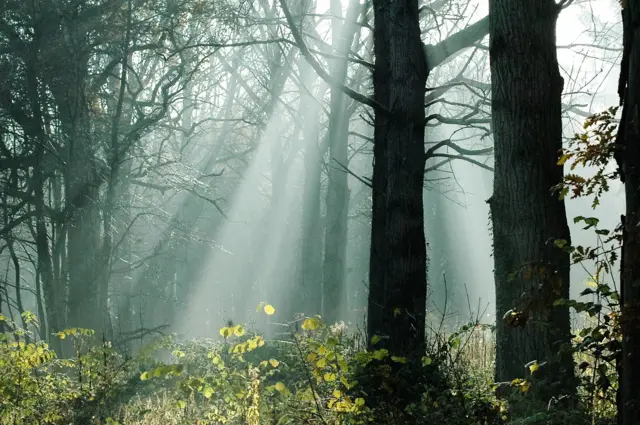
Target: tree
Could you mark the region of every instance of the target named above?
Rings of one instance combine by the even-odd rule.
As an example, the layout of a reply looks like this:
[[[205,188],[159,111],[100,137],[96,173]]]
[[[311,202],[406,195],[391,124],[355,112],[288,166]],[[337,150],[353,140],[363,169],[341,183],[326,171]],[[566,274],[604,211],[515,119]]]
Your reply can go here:
[[[419,10],[417,1],[404,0],[399,2],[374,1],[374,50],[375,56],[374,79],[374,102],[367,102],[375,109],[374,158],[372,184],[372,222],[367,329],[370,337],[376,335],[384,338],[383,345],[399,355],[419,359],[424,351],[426,296],[426,244],[424,232],[423,187],[425,165],[424,128],[428,120],[425,114],[426,79],[434,68],[463,49],[482,39],[488,32],[488,19],[484,18],[434,45],[424,45],[420,40]]]
[[[428,71],[425,51],[420,37],[418,0],[404,0],[390,3],[386,1],[373,0],[375,26],[373,31],[375,62],[373,77],[375,102],[380,105],[375,112],[374,157],[372,184],[372,229],[367,329],[370,337],[375,335],[387,337],[385,344],[394,354],[414,358],[423,352],[426,302],[426,245],[424,231],[423,193],[425,112],[424,101]]]
[[[619,415],[622,425],[635,425],[640,423],[640,369],[637,363],[640,358],[640,229],[638,225],[640,218],[640,130],[638,126],[638,110],[640,102],[640,25],[640,2],[636,0],[622,1],[623,39],[623,53],[618,90],[623,109],[616,142],[616,151],[615,155],[620,171],[620,177],[625,186],[626,210],[623,219],[623,243],[621,275],[622,315],[622,376],[620,377],[621,399]]]
[[[538,373],[550,380],[539,394],[546,404],[550,396],[574,392],[573,365],[570,351],[563,348],[571,339],[568,307],[553,305],[558,298],[568,298],[570,258],[553,241],[570,242],[564,202],[553,195],[550,189],[562,181],[563,169],[558,163],[558,153],[562,146],[561,96],[563,85],[557,59],[555,35],[556,20],[565,2],[557,4],[552,0],[519,1],[493,0],[490,5],[490,62],[492,78],[492,95],[491,104],[493,125],[495,165],[493,195],[489,201],[494,244],[497,325],[496,381],[503,382],[525,377],[526,363],[531,361],[548,362]]]
[[[347,173],[337,165],[348,163],[348,143],[349,117],[347,113],[346,96],[334,85],[331,90],[328,137],[329,141],[329,162],[327,200],[327,210],[323,275],[323,317],[331,323],[337,321],[340,308],[344,300],[344,286],[346,269],[347,227],[347,217],[349,198],[349,191],[347,183]],[[334,61],[333,77],[342,83],[346,80],[348,67],[348,56],[358,27],[355,22],[362,8],[358,0],[349,1],[344,23],[340,23],[342,12],[342,5],[340,1],[332,1],[331,11],[334,18],[332,22],[332,41],[337,54],[346,56]]]

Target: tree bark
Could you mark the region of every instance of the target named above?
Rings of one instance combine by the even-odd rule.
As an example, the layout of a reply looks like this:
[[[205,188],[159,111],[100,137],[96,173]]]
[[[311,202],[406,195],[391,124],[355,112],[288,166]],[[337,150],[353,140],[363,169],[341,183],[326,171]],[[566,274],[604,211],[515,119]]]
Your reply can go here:
[[[548,382],[536,387],[535,396],[546,404],[552,396],[575,392],[572,356],[564,346],[570,344],[570,324],[568,307],[554,305],[555,300],[569,297],[570,259],[568,253],[555,246],[554,240],[564,239],[569,245],[570,239],[564,202],[551,193],[550,188],[563,180],[563,169],[558,164],[558,152],[562,146],[561,96],[563,85],[556,54],[556,21],[561,8],[552,0],[493,0],[490,4],[490,62],[492,78],[492,106],[495,154],[494,191],[489,203],[493,229],[497,325],[496,378],[498,383],[526,377],[526,364],[531,361],[549,362],[535,375],[548,378]],[[507,313],[514,308],[514,314]]]
[[[372,184],[372,226],[369,293],[367,323],[369,338],[375,335],[383,337],[381,344],[395,355],[416,359],[423,355],[425,339],[426,279],[426,246],[424,232],[423,200],[425,112],[423,103],[428,72],[424,48],[420,38],[418,0],[402,0],[391,2],[384,0],[373,0],[375,25],[373,33],[374,41],[375,64],[373,78],[375,99],[386,111],[376,111],[374,135],[374,158]]]
[[[617,146],[616,158],[620,168],[620,175],[625,187],[626,209],[623,221],[623,248],[621,274],[622,310],[622,376],[620,376],[620,424],[625,425],[636,425],[640,423],[640,368],[638,364],[640,357],[640,226],[640,148],[640,118],[638,110],[640,101],[640,0],[629,0],[623,3],[622,17],[623,21],[623,57],[619,85],[619,93],[623,108],[622,117],[616,142]]]

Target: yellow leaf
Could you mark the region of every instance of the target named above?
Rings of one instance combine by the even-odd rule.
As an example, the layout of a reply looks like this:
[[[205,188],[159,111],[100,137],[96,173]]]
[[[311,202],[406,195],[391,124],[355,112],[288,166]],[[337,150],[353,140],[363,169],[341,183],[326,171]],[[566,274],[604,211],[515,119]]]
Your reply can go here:
[[[255,350],[258,346],[258,340],[255,338],[247,340],[249,350]]]
[[[219,332],[222,337],[227,338],[231,336],[232,332],[231,328],[227,327],[222,327]]]
[[[245,334],[245,330],[243,326],[241,325],[237,325],[234,329],[233,331],[234,335],[238,336],[239,337],[243,336]]]
[[[356,398],[355,401],[356,406],[364,406],[365,404],[365,400],[362,398]]]
[[[319,319],[312,317],[304,320],[303,324],[301,326],[303,330],[307,330],[314,331],[319,329],[322,327],[322,323]]]
[[[319,360],[318,360],[316,364],[317,367],[323,369],[321,368],[325,368],[327,364],[326,361],[327,360],[323,358]]]
[[[566,153],[562,155],[557,162],[557,165],[563,165],[571,158],[571,154],[568,154]]]
[[[391,360],[397,363],[399,363],[403,364],[407,363],[407,359],[403,357],[393,356],[391,356]]]
[[[317,358],[317,357],[316,353],[309,353],[306,357],[307,362],[314,362]]]
[[[336,374],[334,373],[325,373],[323,377],[326,382],[332,382],[336,380],[337,378]]]
[[[206,386],[203,390],[202,392],[205,398],[210,399],[213,394],[214,391],[212,387],[208,386]]]
[[[374,335],[371,339],[371,344],[374,345],[381,341],[381,337],[377,335]]]
[[[342,395],[341,391],[337,389],[334,389],[332,393],[333,397],[338,398],[340,398]]]
[[[286,386],[281,382],[277,382],[275,385],[275,389],[279,392],[284,392],[286,390]]]
[[[277,368],[279,364],[279,361],[275,359],[270,359],[269,362],[273,368]]]
[[[271,315],[275,314],[275,309],[272,305],[268,304],[264,306],[264,311],[267,315]]]

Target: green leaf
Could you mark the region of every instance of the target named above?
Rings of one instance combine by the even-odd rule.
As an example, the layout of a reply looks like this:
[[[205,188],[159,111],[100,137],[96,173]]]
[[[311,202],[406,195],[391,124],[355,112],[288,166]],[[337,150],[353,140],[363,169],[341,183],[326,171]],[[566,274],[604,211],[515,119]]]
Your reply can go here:
[[[372,357],[377,360],[381,360],[388,356],[389,353],[388,350],[384,349],[378,349],[380,350],[376,350],[372,353]]]
[[[564,239],[556,239],[555,241],[554,239],[554,243],[558,248],[562,248],[567,245],[568,241]]]
[[[203,396],[208,399],[210,399],[214,392],[213,387],[206,385],[202,391]]]

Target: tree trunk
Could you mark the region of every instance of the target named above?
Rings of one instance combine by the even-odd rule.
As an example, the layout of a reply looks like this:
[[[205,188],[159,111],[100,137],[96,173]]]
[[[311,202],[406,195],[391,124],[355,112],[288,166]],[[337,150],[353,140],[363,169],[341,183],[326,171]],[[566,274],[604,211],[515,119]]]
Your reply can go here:
[[[375,65],[373,78],[375,99],[386,111],[376,111],[374,137],[374,158],[372,184],[372,229],[367,326],[369,337],[376,335],[384,337],[381,344],[395,355],[419,359],[423,354],[425,341],[426,277],[426,246],[424,232],[423,200],[425,112],[424,106],[425,86],[428,73],[424,50],[420,38],[418,0],[373,0],[375,25],[373,33],[374,41]]]
[[[568,307],[553,306],[556,299],[569,297],[570,256],[554,244],[554,240],[570,241],[564,202],[551,193],[550,188],[563,180],[563,169],[558,164],[558,153],[562,145],[561,97],[563,80],[559,72],[556,50],[556,22],[560,9],[553,0],[493,0],[490,4],[490,60],[492,80],[492,108],[495,151],[494,193],[489,202],[493,229],[495,270],[497,326],[496,380],[502,382],[525,377],[527,362],[549,362],[535,375],[549,380],[533,392],[545,406],[551,397],[575,392],[572,356],[565,346],[570,344],[570,324]]]
[[[335,85],[331,89],[330,113],[328,134],[329,140],[328,183],[326,203],[327,208],[322,293],[322,315],[329,324],[337,321],[345,292],[347,232],[347,220],[349,196],[347,173],[341,166],[348,166],[348,142],[349,118],[346,114],[346,96]],[[332,44],[338,55],[345,56],[334,61],[333,77],[343,84],[347,78],[348,64],[347,58],[355,35],[358,28],[355,22],[362,8],[358,0],[350,1],[344,23],[339,25],[342,5],[340,1],[333,0],[332,5],[332,15],[336,17],[332,23]]]
[[[99,198],[99,187],[95,174],[94,160],[87,138],[74,135],[75,143],[70,144],[70,158],[65,190],[67,204],[66,208],[72,213],[68,223],[68,271],[69,275],[68,316],[68,326],[88,328],[95,330],[98,336],[102,330],[102,314],[96,314],[99,310],[99,304],[97,262],[100,243],[100,218],[97,206]]]
[[[296,290],[294,312],[309,315],[321,314],[322,303],[322,256],[321,195],[321,177],[322,171],[321,162],[324,152],[318,144],[318,120],[320,111],[311,94],[301,94],[302,136],[304,147],[304,161],[305,173],[302,205],[301,242],[301,281]],[[304,58],[300,58],[298,67],[302,82],[307,87],[311,87],[315,76],[310,66]],[[322,98],[323,89],[317,98]]]
[[[46,307],[46,317],[40,317],[44,337],[53,332],[61,331],[64,316],[61,291],[54,278],[52,261],[45,212],[45,193],[46,179],[41,166],[34,167],[34,207],[36,215],[35,237],[37,256],[36,288],[42,288]],[[28,95],[30,100],[34,125],[37,130],[35,148],[36,164],[43,164],[44,152],[46,144],[45,126],[41,106],[40,93],[37,75],[38,61],[38,50],[39,38],[34,39],[34,47],[31,54],[27,76]],[[61,345],[55,337],[51,341],[54,349],[61,355]],[[42,309],[41,305],[42,300],[37,289],[37,303],[40,314]]]
[[[628,0],[622,12],[624,49],[619,85],[619,92],[623,107],[622,117],[618,133],[616,158],[620,167],[621,179],[625,183],[626,209],[623,224],[623,241],[621,290],[622,294],[622,369],[619,413],[622,425],[640,425],[640,368],[638,364],[640,357],[640,226],[640,149],[640,118],[638,110],[640,101],[640,0]]]

